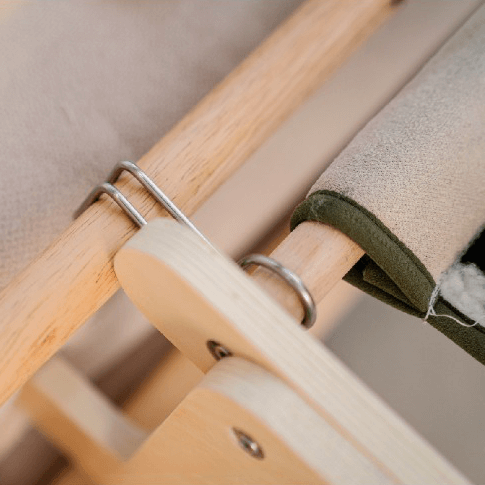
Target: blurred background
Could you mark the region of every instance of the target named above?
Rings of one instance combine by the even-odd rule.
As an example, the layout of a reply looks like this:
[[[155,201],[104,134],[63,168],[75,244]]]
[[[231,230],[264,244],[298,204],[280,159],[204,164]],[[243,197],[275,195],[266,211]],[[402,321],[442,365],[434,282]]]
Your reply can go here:
[[[287,233],[289,214],[323,169],[358,131],[416,72],[424,63],[482,2],[475,0],[405,0],[395,15],[380,28],[337,72],[329,82],[298,110],[265,144],[193,217],[194,222],[215,244],[235,258],[256,248],[268,250]],[[485,443],[481,415],[485,394],[485,372],[481,365],[428,325],[368,297],[342,281],[319,306],[318,332],[325,344],[354,372],[450,461],[475,483],[485,483]],[[148,372],[156,367],[170,345],[142,318],[120,292],[73,338],[61,353],[76,367],[84,372],[118,403],[126,402]],[[27,417],[10,402],[0,416],[0,484],[68,483],[69,462],[29,426]],[[236,9],[244,25],[238,34],[233,60],[235,65],[300,2],[283,0],[225,1],[199,0],[221,15],[220,23]],[[0,28],[15,20],[15,9],[29,8],[29,2],[0,2]],[[226,28],[206,51],[214,57],[229,34]],[[207,91],[225,72],[221,69],[204,87]],[[182,2],[189,19],[195,2]],[[104,348],[102,357],[99,351],[100,342]]]

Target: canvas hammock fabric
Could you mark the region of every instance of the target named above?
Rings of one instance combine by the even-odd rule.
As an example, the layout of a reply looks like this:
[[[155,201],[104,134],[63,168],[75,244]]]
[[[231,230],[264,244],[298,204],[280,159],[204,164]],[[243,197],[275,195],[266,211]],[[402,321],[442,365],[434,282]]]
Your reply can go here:
[[[116,162],[126,159],[137,160],[145,153],[210,90],[233,69],[281,22],[300,4],[300,0],[281,2],[200,2],[196,0],[182,0],[158,2],[100,2],[12,2],[4,12],[0,7],[0,107],[0,139],[2,148],[0,170],[0,289],[4,288],[18,273],[36,257],[71,223],[74,211],[93,186],[103,180]],[[61,351],[62,355],[90,378],[97,377],[119,361],[151,334],[153,328],[135,309],[123,293],[119,293],[84,325]],[[0,460],[24,434],[29,422],[22,412],[12,406],[4,406],[0,411]]]
[[[0,141],[2,147],[0,173],[0,288],[4,287],[71,223],[74,211],[93,186],[104,179],[116,162],[123,160],[137,160],[145,153],[208,92],[245,58],[301,1],[295,0],[280,2],[200,2],[196,0],[184,0],[157,2],[113,2],[102,0],[97,2],[16,2],[0,17],[0,105]]]
[[[323,174],[312,188],[306,200],[297,207],[292,218],[292,230],[303,221],[312,220],[330,224],[345,233],[365,250],[366,254],[345,277],[347,281],[387,303],[427,321],[480,361],[485,364],[485,237],[482,233],[485,221],[485,8],[483,5],[418,74],[354,139]]]

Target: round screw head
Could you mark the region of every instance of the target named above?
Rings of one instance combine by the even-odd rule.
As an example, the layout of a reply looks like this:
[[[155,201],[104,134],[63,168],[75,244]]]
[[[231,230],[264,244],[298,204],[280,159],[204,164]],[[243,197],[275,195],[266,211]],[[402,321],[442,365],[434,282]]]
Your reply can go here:
[[[216,360],[220,360],[225,357],[232,356],[232,352],[231,352],[224,347],[219,343],[213,340],[209,340],[206,345],[213,356]]]
[[[248,435],[242,431],[236,428],[232,428],[232,432],[233,432],[237,439],[239,444],[242,448],[245,451],[254,458],[259,459],[264,459],[264,453],[260,445],[253,439]]]

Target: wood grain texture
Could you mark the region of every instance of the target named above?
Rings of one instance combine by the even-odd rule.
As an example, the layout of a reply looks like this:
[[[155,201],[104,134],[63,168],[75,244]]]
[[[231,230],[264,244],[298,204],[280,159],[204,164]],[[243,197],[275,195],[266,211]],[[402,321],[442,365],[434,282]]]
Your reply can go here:
[[[151,431],[161,424],[194,387],[201,381],[204,375],[199,369],[176,348],[171,348],[160,363],[141,384],[123,406],[124,412],[145,430]]]
[[[210,94],[138,163],[189,217],[203,201],[248,158],[291,112],[319,86],[332,72],[392,10],[390,0],[309,0]],[[78,219],[34,262],[0,294],[0,405],[25,382],[119,287],[112,268],[112,260],[119,247],[133,234],[135,229],[113,204],[104,200],[93,206]],[[163,214],[134,182],[123,176],[118,185],[148,219]]]
[[[267,295],[231,261],[207,245],[185,228],[171,221],[160,219],[151,222],[135,235],[117,254],[115,264],[117,275],[124,289],[130,298],[152,323],[204,372],[208,372],[214,365],[214,359],[205,345],[210,340],[216,340],[235,355],[257,364],[285,382],[332,426],[360,453],[371,460],[387,477],[397,483],[409,484],[422,483],[439,485],[469,483],[462,476],[355,377],[328,351]]]
[[[271,257],[299,275],[311,293],[316,303],[320,302],[362,256],[364,252],[358,245],[341,232],[327,225],[316,223],[307,222],[300,225],[282,241],[280,245],[271,253]],[[256,282],[291,314],[301,321],[303,314],[303,308],[294,291],[279,277],[263,268],[259,268],[252,275]]]
[[[364,457],[282,381],[256,365],[235,357],[219,361],[181,404],[151,436],[129,463],[121,476],[109,475],[102,481],[108,483],[139,483],[141,470],[152,471],[163,478],[162,483],[224,484],[323,484],[327,483],[354,484],[388,484],[392,483],[371,460]],[[240,429],[256,440],[263,450],[265,458],[257,461],[241,450],[231,430],[234,426]]]
[[[340,321],[343,316],[354,306],[363,295],[360,290],[341,280],[350,267],[359,260],[363,252],[357,245],[333,228],[320,224],[308,223],[302,224],[290,235],[290,214],[280,220],[258,244],[244,254],[255,253],[270,256],[288,266],[292,266],[293,270],[301,278],[314,297],[317,307],[317,319],[314,325],[309,331],[312,335],[322,341]],[[263,268],[252,272],[251,276],[256,280],[258,284],[284,307],[297,319],[302,319],[303,309],[293,291],[276,277],[270,278],[271,273]]]
[[[393,485],[393,481],[386,476],[372,460],[362,454],[286,384],[258,366],[236,357],[218,362],[162,423],[155,427],[152,434],[125,460],[115,459],[117,445],[112,436],[124,431],[128,424],[120,425],[119,412],[112,407],[85,407],[72,417],[73,392],[66,392],[66,386],[80,395],[93,393],[92,386],[73,369],[68,367],[69,377],[62,371],[62,362],[47,366],[42,377],[34,377],[22,391],[21,401],[31,414],[36,425],[82,468],[94,482],[105,485],[123,483],[138,485],[157,483],[172,484],[243,484],[252,483],[281,485],[306,484],[370,484]],[[236,427],[257,441],[264,454],[264,459],[251,458],[240,446],[233,431]],[[71,473],[69,479],[73,479],[77,474]]]
[[[115,466],[130,457],[149,435],[126,416],[84,376],[62,358],[54,357],[21,389],[17,404],[28,413],[32,421],[57,447],[75,458],[78,465],[87,471],[109,466]]]

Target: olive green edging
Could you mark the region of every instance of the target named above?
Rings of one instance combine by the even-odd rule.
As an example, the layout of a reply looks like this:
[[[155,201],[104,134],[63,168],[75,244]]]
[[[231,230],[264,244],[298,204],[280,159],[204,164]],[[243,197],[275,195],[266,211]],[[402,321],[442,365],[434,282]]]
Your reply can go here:
[[[435,282],[425,267],[404,244],[395,237],[375,216],[352,200],[338,193],[327,191],[318,191],[313,194],[297,207],[292,217],[291,225],[292,229],[305,220],[311,220],[323,222],[338,228],[362,247],[370,259],[376,263],[400,289],[411,303],[413,308],[421,312],[423,317],[427,310],[429,298],[435,286]]]
[[[344,233],[359,244],[367,254],[347,273],[344,279],[367,293],[405,312],[421,318],[425,317],[430,298],[436,282],[421,262],[383,223],[367,210],[345,196],[332,191],[322,190],[313,193],[295,209],[291,222],[291,231],[303,221],[317,221],[331,225]],[[485,365],[485,328],[478,326],[469,328],[461,325],[448,318],[430,316],[427,321]],[[468,324],[473,322],[442,299],[438,299],[434,307],[436,313],[453,316]]]

